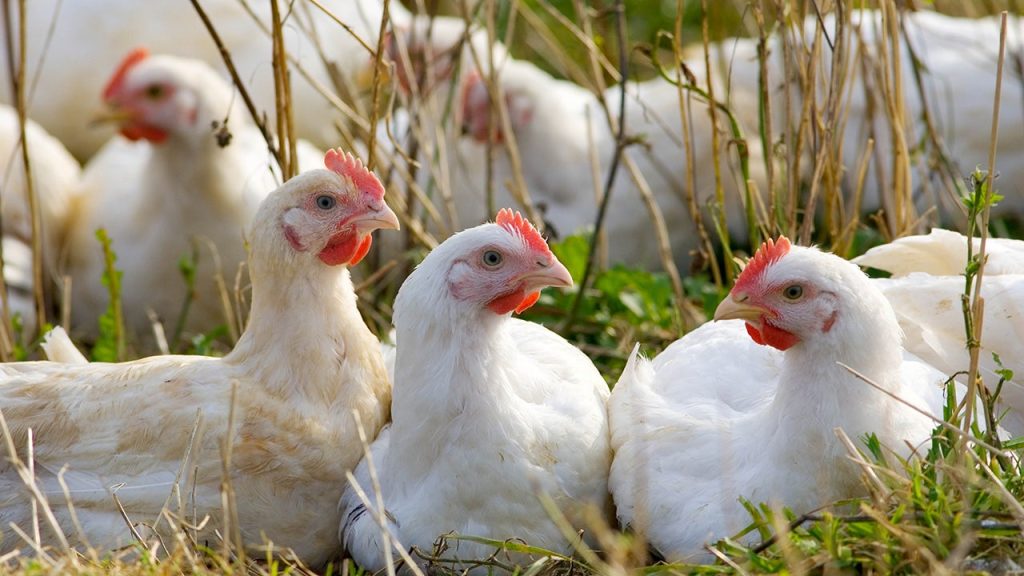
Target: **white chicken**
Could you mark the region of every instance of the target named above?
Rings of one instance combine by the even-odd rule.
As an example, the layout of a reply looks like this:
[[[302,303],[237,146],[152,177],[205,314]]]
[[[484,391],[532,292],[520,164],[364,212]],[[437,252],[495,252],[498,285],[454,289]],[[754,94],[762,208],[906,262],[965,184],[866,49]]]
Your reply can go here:
[[[958,232],[936,228],[927,235],[917,235],[900,238],[892,242],[875,247],[853,260],[857,264],[886,271],[896,277],[903,276],[916,272],[937,276],[954,276],[964,274],[968,254],[966,237]],[[1024,274],[1024,240],[988,238],[986,245],[986,257],[985,276]],[[978,254],[980,247],[980,238],[972,238],[974,254]]]
[[[948,215],[960,216],[948,194],[936,194],[937,161],[928,152],[931,148],[924,121],[925,106],[913,75],[918,70],[932,123],[947,149],[948,157],[963,176],[978,166],[987,166],[996,75],[999,28],[998,18],[956,18],[926,10],[902,13],[899,20],[906,31],[897,47],[887,46],[884,50],[898,58],[903,86],[905,126],[900,127],[910,149],[913,192],[922,210],[937,206]],[[843,119],[841,142],[847,190],[852,190],[869,137],[875,141],[866,176],[863,205],[865,211],[889,208],[883,204],[892,185],[894,154],[891,113],[886,108],[883,73],[880,64],[882,49],[882,14],[872,10],[853,10],[847,54],[862,53],[848,67],[849,76],[838,99]],[[1008,65],[1002,85],[1001,127],[998,143],[997,181],[1006,197],[995,213],[1014,214],[1024,210],[1024,137],[1024,131],[1016,128],[1022,124],[1024,87]],[[760,97],[757,40],[737,38],[714,45],[711,61],[718,93],[725,94],[728,85],[728,103],[746,126],[757,129]],[[792,91],[792,119],[799,120],[803,105],[799,79],[786,77],[781,33],[769,38],[768,82],[772,100],[774,131],[772,146],[781,140],[786,122],[786,87]],[[801,49],[791,50],[802,62],[821,23],[813,14],[804,23],[789,32]],[[818,104],[828,100],[832,52],[822,39],[822,61],[815,90]],[[1024,42],[1024,34],[1019,19],[1010,19],[1007,54],[1015,53]],[[834,14],[823,17],[824,31],[834,42],[838,33]],[[688,52],[688,59],[703,58],[702,47]],[[814,164],[804,160],[805,178],[809,177]],[[808,67],[792,62],[790,75]],[[907,37],[919,61],[915,63],[908,52]]]
[[[19,125],[16,111],[6,106],[0,106],[0,201],[3,235],[3,269],[11,315],[20,314],[26,335],[32,335],[36,325],[36,313],[33,301],[32,226],[25,181]],[[56,255],[69,212],[70,202],[80,179],[80,165],[57,140],[45,132],[38,124],[29,120],[25,127],[35,194],[39,211],[44,283],[52,280],[56,270]]]
[[[46,360],[68,364],[88,364],[89,360],[78,348],[72,341],[64,329],[60,326],[56,326],[43,336],[40,344]]]
[[[502,64],[497,77],[503,96],[497,100],[505,107],[521,160],[523,183],[552,233],[562,236],[580,231],[594,223],[616,142],[597,96],[576,84],[554,78],[531,63],[508,58]],[[661,79],[609,90],[607,99],[615,110],[618,90],[627,90],[627,133],[646,142],[629,148],[624,153],[635,162],[669,226],[669,239],[677,262],[686,263],[696,243],[695,229],[687,204],[686,159],[679,113],[679,94],[675,87]],[[507,142],[512,138],[500,123],[493,126],[492,101],[486,80],[478,73],[469,73],[464,80],[457,111],[465,136],[450,153],[451,182],[460,225],[473,225],[487,218],[487,140],[493,133],[496,150],[493,177],[496,205],[517,202],[509,188],[517,185]],[[661,263],[657,239],[639,190],[625,166],[619,168],[604,230],[618,241],[609,244],[608,260],[655,267]],[[693,117],[695,166],[707,166],[711,161],[711,123],[703,105],[696,105]],[[701,207],[714,194],[713,170],[696,171],[696,205]],[[736,183],[723,166],[731,214],[730,222],[743,223]],[[730,156],[723,147],[722,158]]]
[[[376,131],[377,158],[393,182],[401,182],[408,187],[418,186],[433,204],[440,221],[420,203],[414,203],[409,209],[410,214],[423,224],[428,232],[441,240],[455,231],[484,222],[489,215],[486,211],[468,222],[459,218],[461,198],[448,203],[446,194],[452,190],[454,179],[462,178],[462,169],[449,170],[449,162],[460,137],[459,127],[452,121],[458,104],[459,88],[465,75],[478,69],[477,64],[488,70],[492,59],[498,66],[510,57],[500,41],[491,42],[487,30],[456,17],[415,15],[404,25],[396,25],[388,39],[386,54],[394,71],[397,99],[404,106],[391,111],[391,118],[379,121]],[[401,258],[410,244],[404,234],[415,235],[411,227],[402,234],[393,234],[382,240],[379,253],[385,258]]]
[[[964,269],[967,263],[967,238],[949,230],[935,229],[928,235],[906,237],[872,249],[853,261],[859,264],[891,272],[893,277],[872,281],[891,303],[905,336],[904,347],[948,375],[968,370],[970,363],[967,347],[961,298],[965,289]],[[1004,383],[999,396],[1002,427],[1015,436],[1024,436],[1024,310],[1024,241],[1008,239],[988,239],[986,247],[987,259],[982,285],[985,304],[979,368],[988,387],[994,387],[1001,380],[997,370],[1004,368],[1013,370],[1014,378]],[[973,238],[976,255],[981,239]]]
[[[404,95],[409,96],[414,84],[422,98],[436,97],[438,104],[444,105],[451,88],[457,88],[465,74],[477,70],[489,70],[492,60],[498,68],[510,57],[504,45],[498,41],[491,41],[486,29],[467,25],[466,21],[457,17],[414,15],[402,24],[396,24],[387,44],[387,56],[393,63],[398,85]]]
[[[185,301],[192,297],[191,311],[182,333],[202,333],[226,322],[222,296],[214,277],[220,273],[229,287],[246,258],[242,229],[249,224],[260,202],[280,181],[264,137],[241,110],[230,86],[203,62],[135,50],[126,57],[104,90],[104,98],[124,137],[116,136],[85,168],[75,210],[69,224],[67,267],[73,281],[72,333],[93,336],[97,330],[97,318],[107,308],[108,290],[101,282],[105,263],[95,230],[105,227],[117,258],[116,266],[125,272],[122,281],[122,303],[126,327],[142,350],[155,350],[148,310],[153,309],[169,330],[177,325]],[[198,255],[194,290],[191,295],[177,263],[195,249]],[[304,141],[299,142],[299,169],[319,166],[321,154]],[[231,138],[225,138],[219,127],[226,127]]]
[[[575,347],[541,325],[510,318],[510,313],[530,307],[544,286],[571,286],[572,279],[536,230],[523,217],[503,209],[494,222],[458,233],[434,249],[403,284],[396,299],[394,320],[398,339],[391,424],[372,445],[371,452],[392,534],[407,549],[414,546],[429,554],[439,536],[452,533],[498,539],[521,538],[532,545],[570,554],[573,550],[537,498],[543,492],[575,522],[587,506],[602,511],[608,502],[607,473],[610,460],[606,411],[608,387],[589,359]],[[342,498],[343,520],[340,533],[346,550],[361,567],[374,572],[385,566],[385,549],[374,511],[369,512],[351,487]],[[483,558],[495,549],[475,542],[450,540],[448,544],[460,559]],[[360,486],[374,498],[366,460],[355,471]]]
[[[30,95],[30,110],[48,130],[62,140],[80,158],[88,158],[112,135],[109,130],[87,129],[96,110],[92,101],[81,96],[99,93],[103,86],[103,67],[111,66],[143,40],[155,52],[200,59],[226,73],[221,55],[194,8],[187,1],[175,0],[99,0],[64,2],[60,0],[35,0],[27,3],[27,73],[36,87]],[[357,96],[356,75],[371,56],[355,37],[310,1],[280,2],[286,48],[325,90]],[[271,41],[268,34],[271,11],[269,2],[242,2],[238,0],[203,0],[199,1],[230,53],[240,76],[261,112],[273,119],[275,114]],[[336,142],[338,134],[330,120],[341,116],[304,75],[293,67],[291,75],[293,106],[298,134],[326,147]],[[384,4],[382,0],[318,0],[326,8],[372,48],[376,48]],[[410,15],[400,2],[390,2],[390,19],[397,24],[405,23]],[[3,102],[13,102],[6,84],[0,92]],[[0,75],[7,76],[7,58],[0,58]],[[247,6],[262,21],[262,29],[247,12]]]
[[[716,311],[714,323],[704,325],[673,344],[651,362],[634,354],[613,391],[609,406],[614,456],[609,483],[621,522],[645,534],[651,544],[670,560],[706,560],[704,545],[739,531],[751,522],[738,497],[790,507],[798,513],[863,493],[858,471],[832,429],[841,427],[854,441],[873,432],[884,446],[906,456],[906,441],[916,447],[929,438],[934,422],[850,374],[839,363],[847,364],[889,392],[936,416],[941,416],[945,375],[904,353],[897,319],[885,298],[855,265],[814,248],[794,247],[784,238],[764,244],[737,279],[736,285]]]
[[[199,540],[213,542],[214,530],[223,529],[222,478],[233,486],[237,527],[246,546],[256,551],[266,542],[293,550],[307,565],[321,565],[337,551],[338,503],[346,472],[362,457],[354,412],[372,438],[387,419],[391,391],[377,341],[360,318],[346,265],[357,262],[369,247],[371,230],[398,227],[398,220],[385,203],[380,182],[351,156],[330,150],[325,159],[328,170],[311,171],[291,179],[262,203],[252,229],[252,312],[248,327],[234,350],[225,357],[157,356],[120,364],[31,362],[0,365],[0,404],[21,458],[26,459],[26,433],[33,430],[36,483],[48,499],[61,529],[72,543],[107,549],[128,544],[133,538],[113,498],[114,494],[139,532],[155,529],[170,544],[171,524],[211,519],[198,533]],[[11,522],[31,532],[31,495],[6,457],[0,465],[0,549],[6,552],[20,545]],[[77,533],[57,475],[67,481],[81,533]],[[222,449],[231,444],[231,456],[226,478],[222,473]],[[41,529],[44,545],[59,542],[51,526]],[[179,493],[189,493],[187,512],[172,504]],[[166,507],[176,520],[163,516]]]

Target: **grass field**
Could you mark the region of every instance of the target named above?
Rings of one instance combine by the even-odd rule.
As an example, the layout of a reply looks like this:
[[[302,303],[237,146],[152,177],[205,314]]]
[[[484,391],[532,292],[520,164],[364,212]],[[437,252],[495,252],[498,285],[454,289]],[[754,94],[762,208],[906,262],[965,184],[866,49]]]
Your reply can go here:
[[[591,245],[601,233],[593,228],[558,240],[553,249],[577,280],[577,289],[547,292],[525,317],[556,329],[590,355],[612,385],[636,342],[651,356],[708,318],[728,290],[741,262],[762,239],[783,233],[850,258],[877,244],[939,224],[977,234],[1013,235],[1019,228],[1011,214],[994,218],[988,229],[968,222],[989,222],[985,166],[972,187],[956,176],[943,145],[898,103],[901,96],[925,90],[920,78],[902,78],[902,89],[883,83],[875,96],[892,107],[883,128],[904,146],[889,146],[890,158],[874,158],[895,167],[876,205],[886,210],[862,210],[863,169],[845,162],[841,142],[850,94],[843,73],[813,78],[809,71],[861,66],[854,49],[842,56],[826,49],[826,37],[793,35],[785,41],[797,64],[791,90],[812,96],[804,104],[762,93],[747,140],[727,120],[752,111],[731,109],[723,94],[718,136],[730,142],[714,160],[723,178],[750,184],[732,199],[720,185],[693,216],[702,232],[687,269],[676,269],[678,254],[665,256],[661,267],[651,270],[591,262]],[[508,550],[535,554],[537,563],[513,567],[500,549],[480,567],[531,574],[765,573],[826,574],[1020,573],[1024,551],[1024,482],[1016,451],[1024,441],[1003,442],[976,426],[964,432],[961,407],[951,406],[926,455],[905,463],[870,439],[850,438],[850,454],[860,466],[867,497],[801,516],[757,502],[749,502],[750,524],[746,532],[763,544],[751,545],[740,536],[714,545],[717,564],[704,566],[652,564],[642,539],[607,526],[592,526],[603,548],[599,555],[583,551],[572,559],[528,548],[526,543],[503,543]],[[425,8],[492,22],[497,37],[506,38],[514,56],[536,62],[549,71],[597,91],[617,81],[618,62],[628,62],[630,78],[675,77],[678,60],[701,57],[710,43],[732,37],[768,38],[782,22],[802,22],[817,10],[836,11],[835,2],[767,0],[643,1],[524,0],[516,3],[485,0],[478,6],[449,0],[425,3]],[[252,559],[225,542],[177,547],[176,551],[135,549],[116,557],[66,550],[0,560],[0,574],[263,574],[304,573],[308,570],[285,559]],[[403,276],[439,238],[409,233],[398,258],[371,258],[356,271],[362,313],[376,334],[388,333],[393,298]],[[389,201],[402,215],[428,229],[426,206],[445,195],[413,196],[414,175],[388,174]],[[1017,1],[951,0],[916,3],[957,16],[982,17],[1007,9],[1022,14]],[[230,348],[232,330],[172,339],[171,346],[192,353],[219,354]],[[94,358],[120,359],[120,329],[112,314]],[[376,109],[368,100],[360,108],[370,122],[391,112],[390,86],[382,76]],[[37,357],[37,337],[9,327],[17,347],[7,352],[14,358]],[[897,18],[901,8],[885,1],[844,3],[838,9],[848,15],[853,5],[882,9],[887,19]],[[919,203],[922,178],[946,207],[932,212]],[[1009,53],[1005,82],[1020,82],[1022,54]],[[704,114],[699,91],[687,90],[682,105]],[[726,203],[746,206],[746,222],[729,221]],[[754,148],[753,167],[764,179],[752,178],[742,161],[743,151]],[[901,76],[885,59],[865,64],[880,67],[872,73]],[[770,118],[781,118],[788,102],[795,128],[772,124]],[[358,568],[345,561],[330,568],[332,574],[359,574]],[[887,38],[898,51],[905,39],[895,26]],[[835,34],[852,42],[850,29],[840,27]],[[245,309],[244,291],[235,292],[238,308]],[[448,573],[442,552],[434,567]],[[1002,382],[982,382],[984,388],[997,391]],[[694,78],[697,87],[707,90],[706,78]],[[738,241],[730,237],[738,227],[746,237]],[[991,116],[971,120],[988,127]],[[188,259],[182,261],[183,278],[188,279]],[[999,37],[984,39],[996,49]],[[622,43],[618,19],[624,19]]]

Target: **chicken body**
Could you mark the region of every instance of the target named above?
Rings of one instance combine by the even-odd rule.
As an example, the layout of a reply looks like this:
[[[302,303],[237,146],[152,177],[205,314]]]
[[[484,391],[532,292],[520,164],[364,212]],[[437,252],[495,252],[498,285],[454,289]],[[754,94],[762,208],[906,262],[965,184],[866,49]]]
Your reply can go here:
[[[509,142],[514,139],[521,166],[522,183],[551,235],[562,237],[584,231],[594,224],[615,150],[615,136],[598,98],[593,93],[569,81],[555,79],[531,63],[505,57],[495,72],[502,95],[489,95],[487,81],[478,73],[466,74],[456,106],[464,134],[440,157],[447,167],[440,172],[423,175],[443,185],[449,181],[458,226],[476,225],[488,216],[488,186],[494,186],[494,205],[520,204],[519,184]],[[657,80],[615,87],[605,94],[615,124],[620,90],[626,90],[626,132],[644,142],[628,148],[625,154],[636,167],[636,178],[626,165],[621,165],[612,188],[605,231],[617,240],[608,244],[608,261],[658,268],[662,261],[658,240],[637,178],[641,179],[665,220],[675,262],[689,264],[691,250],[697,247],[697,237],[688,202],[691,192],[697,211],[714,195],[713,170],[696,170],[693,185],[686,178],[687,153],[683,143],[678,89],[667,82]],[[711,159],[711,124],[703,106],[696,104],[692,119],[694,167],[707,167]],[[736,233],[744,233],[739,188],[724,164],[730,222],[737,224]],[[500,122],[491,102],[499,102],[506,109],[511,135]],[[490,175],[487,142],[493,137],[495,153]],[[723,147],[722,158],[730,157]]]
[[[353,412],[357,413],[368,435],[374,436],[388,416],[390,388],[377,341],[359,317],[348,272],[342,264],[357,260],[372,228],[398,226],[380,192],[364,187],[350,173],[319,170],[295,177],[264,201],[254,223],[252,242],[252,312],[247,329],[233,351],[225,357],[158,356],[120,364],[13,363],[0,366],[0,404],[23,462],[28,430],[33,432],[36,479],[70,543],[108,549],[132,543],[131,535],[112,497],[116,496],[135,528],[148,538],[154,527],[165,543],[175,542],[170,524],[211,519],[197,535],[200,542],[215,542],[213,530],[225,528],[221,481],[230,482],[235,496],[232,520],[248,549],[258,549],[267,541],[293,549],[306,564],[321,565],[336,551],[337,503],[346,471],[355,466],[361,454]],[[0,468],[0,520],[4,526],[3,551],[16,547],[20,540],[7,526],[12,522],[30,531],[32,510],[27,489],[6,458]],[[76,532],[58,478],[62,472],[83,533]],[[49,525],[42,530],[44,544],[61,542]]]
[[[147,0],[144,5],[134,0],[102,0],[80,1],[41,0],[27,3],[27,76],[39,79],[29,99],[31,114],[42,119],[42,124],[80,158],[90,157],[112,135],[112,131],[87,128],[97,109],[95,102],[82,96],[101,92],[106,67],[114,66],[124,54],[139,45],[141,38],[152,51],[203,60],[227,76],[221,55],[192,5],[176,0]],[[358,94],[354,76],[371,56],[357,39],[311,2],[304,1],[281,7],[287,52],[329,93],[341,92],[351,100]],[[232,57],[237,71],[260,111],[268,114],[272,126],[275,110],[271,41],[269,36],[271,12],[268,2],[247,2],[263,26],[257,25],[242,3],[235,0],[205,0],[200,2]],[[337,132],[329,119],[337,117],[337,109],[321,95],[315,85],[293,66],[291,75],[296,127],[300,136],[313,140],[320,146],[329,146],[337,142]],[[370,46],[376,46],[383,10],[382,0],[321,0],[321,4]],[[410,15],[397,1],[390,6],[391,21],[404,22]],[[6,86],[0,93],[4,102],[14,102]],[[0,59],[0,73],[7,74],[7,59]],[[336,71],[340,87],[336,88],[329,67]]]
[[[728,321],[706,324],[683,337],[650,362],[634,354],[613,392],[609,406],[614,458],[609,482],[621,522],[645,534],[651,544],[670,560],[709,560],[703,545],[734,534],[751,522],[738,497],[789,507],[798,513],[863,493],[857,469],[833,430],[840,427],[855,443],[871,432],[886,446],[906,456],[905,441],[916,447],[928,439],[935,423],[847,372],[838,362],[848,365],[888,391],[935,416],[941,416],[944,375],[902,350],[899,324],[885,298],[855,265],[811,248],[778,249],[789,242],[784,239],[774,246],[762,247],[715,315]]]
[[[97,332],[97,318],[106,308],[110,293],[101,282],[105,264],[95,230],[103,227],[111,239],[117,268],[125,272],[122,281],[122,304],[126,326],[143,351],[156,350],[148,310],[153,309],[169,331],[175,327],[186,300],[193,297],[190,314],[184,328],[186,334],[204,333],[228,321],[216,275],[222,275],[225,286],[232,286],[246,258],[244,233],[262,199],[277,186],[280,179],[261,133],[242,113],[229,85],[204,63],[170,56],[143,56],[129,65],[106,97],[114,115],[121,117],[122,131],[135,141],[116,135],[86,167],[68,235],[68,272],[73,278],[72,319],[74,333],[93,338]],[[321,154],[306,142],[299,142],[299,169],[319,166]],[[197,253],[195,289],[191,295],[177,263]],[[232,135],[226,146],[219,142],[215,122],[225,124]]]
[[[8,292],[8,303],[11,315],[20,314],[26,335],[32,335],[36,325],[36,313],[33,300],[32,227],[23,162],[17,113],[7,106],[0,106],[0,160],[2,167],[0,178],[0,210],[2,214],[3,244],[3,273]],[[39,212],[44,282],[52,282],[56,271],[57,254],[70,209],[70,202],[79,183],[80,166],[59,141],[51,136],[31,119],[25,126],[35,195]]]
[[[569,554],[573,549],[542,507],[537,494],[544,493],[574,522],[588,506],[602,511],[608,500],[607,473],[610,458],[606,412],[607,386],[588,358],[576,348],[542,326],[508,317],[510,312],[533,303],[530,295],[544,285],[567,285],[572,279],[543,243],[531,247],[523,237],[496,224],[486,224],[457,234],[432,251],[401,287],[396,303],[395,322],[398,338],[392,423],[371,447],[390,528],[402,546],[430,552],[440,536],[451,533],[496,539],[521,538],[532,545]],[[355,561],[368,570],[381,570],[386,560],[379,524],[350,488],[343,498],[342,542]],[[472,541],[449,540],[447,557],[484,558],[495,549]],[[505,255],[500,269],[484,269],[478,259],[489,250]],[[357,481],[374,499],[365,459],[356,472]]]
[[[967,263],[967,238],[955,232],[935,228],[927,235],[905,237],[872,249],[853,262],[891,272],[892,278],[872,280],[892,305],[905,336],[904,347],[948,375],[968,370],[971,361],[967,349],[961,300],[965,287],[964,270]],[[1003,383],[999,397],[1000,423],[1014,437],[1024,435],[1024,325],[1024,241],[1008,239],[988,239],[986,247],[987,258],[981,292],[985,302],[979,368],[986,384],[993,389],[1002,377],[996,371],[1006,368],[1013,371],[1014,378]],[[974,254],[978,253],[980,239],[974,238]]]

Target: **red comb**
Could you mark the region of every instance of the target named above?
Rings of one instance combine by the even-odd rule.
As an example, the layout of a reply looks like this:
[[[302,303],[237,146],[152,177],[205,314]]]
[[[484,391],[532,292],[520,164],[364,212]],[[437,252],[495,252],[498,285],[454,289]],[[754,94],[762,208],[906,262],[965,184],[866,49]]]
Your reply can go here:
[[[780,236],[775,242],[770,239],[765,241],[743,269],[737,279],[733,290],[743,291],[760,277],[766,268],[780,259],[790,251],[791,243],[785,236]]]
[[[371,194],[378,198],[383,198],[385,191],[383,186],[377,176],[366,168],[361,160],[349,153],[338,148],[328,150],[325,155],[324,162],[327,168],[341,176],[350,179],[358,190]]]
[[[107,84],[103,92],[103,99],[107,100],[111,98],[116,90],[122,85],[126,76],[130,69],[149,56],[149,52],[146,48],[140,47],[131,51],[123,60]]]
[[[498,213],[495,222],[507,230],[521,236],[527,243],[530,248],[536,251],[544,254],[551,255],[550,248],[545,240],[534,226],[517,211],[513,211],[507,208],[502,208]]]
[[[466,76],[462,83],[460,95],[460,102],[462,103],[462,107],[465,108],[469,93],[475,86],[483,82],[483,77],[475,70],[471,70]]]

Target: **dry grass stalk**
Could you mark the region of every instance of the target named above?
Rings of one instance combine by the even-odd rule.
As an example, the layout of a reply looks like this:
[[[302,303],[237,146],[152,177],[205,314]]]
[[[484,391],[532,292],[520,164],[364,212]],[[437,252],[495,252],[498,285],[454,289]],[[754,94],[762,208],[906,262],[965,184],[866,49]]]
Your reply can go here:
[[[910,154],[906,129],[905,97],[903,89],[902,64],[899,54],[900,36],[898,22],[899,16],[894,1],[882,1],[882,32],[879,46],[883,72],[882,76],[884,101],[890,122],[893,160],[893,179],[891,184],[895,201],[893,217],[890,221],[890,226],[895,236],[901,236],[911,231],[916,218],[914,214],[910,165]]]
[[[235,429],[238,385],[237,381],[232,384],[226,432],[221,445],[222,480],[221,481],[221,495],[223,515],[223,523],[222,527],[223,541],[222,554],[224,558],[232,558],[232,547],[243,564],[245,562],[245,553],[239,524],[237,520],[237,508],[235,502],[235,495],[231,481],[232,471],[233,433]]]
[[[366,165],[371,171],[376,165],[375,147],[376,129],[379,118],[379,107],[384,67],[383,58],[384,46],[387,36],[386,32],[390,17],[390,0],[383,0],[383,11],[380,26],[376,51],[372,54],[373,64],[372,93],[370,107],[369,129],[367,133],[367,144],[368,156]]]
[[[883,495],[887,495],[891,492],[888,487],[881,479],[878,475],[873,465],[867,461],[845,431],[841,428],[833,428],[833,433],[843,445],[847,453],[849,459],[857,465],[861,470],[868,482],[869,486],[873,488],[873,492]]]
[[[273,57],[272,62],[275,79],[275,101],[277,109],[278,133],[278,150],[284,157],[281,180],[285,181],[299,173],[296,146],[296,136],[294,126],[294,108],[291,95],[291,82],[286,48],[284,44],[283,20],[276,0],[271,0]]]
[[[716,285],[721,286],[723,282],[723,277],[717,261],[713,256],[715,250],[705,224],[703,214],[696,198],[696,166],[692,128],[692,93],[684,89],[685,85],[692,82],[684,77],[685,66],[681,42],[684,11],[684,0],[677,0],[673,35],[671,39],[680,118],[682,139],[684,147],[685,183],[685,200],[698,237],[698,249],[702,254],[704,260],[708,262],[712,280]]]
[[[704,62],[706,73],[707,91],[709,102],[708,111],[712,128],[711,133],[712,165],[714,180],[714,202],[712,206],[712,219],[721,246],[726,247],[731,245],[726,217],[726,201],[721,172],[719,135],[717,129],[718,123],[717,110],[715,104],[715,82],[712,76],[711,54],[708,18],[702,19],[702,37]],[[730,284],[734,276],[734,269],[728,265],[725,270],[725,278]],[[708,11],[708,0],[701,0],[702,12],[706,15]],[[728,260],[729,248],[724,248]]]
[[[616,142],[613,159],[609,169],[594,227],[595,239],[601,232],[610,200],[614,182],[627,145],[626,134],[626,118],[625,111],[626,91],[621,89],[618,107],[617,126],[611,126]],[[576,316],[594,270],[597,242],[591,241],[583,273],[577,292],[567,316],[561,327],[561,332],[566,333],[576,320]],[[620,73],[623,78],[628,78],[627,35],[625,21],[625,8],[623,0],[616,0],[613,10],[616,17],[616,25],[618,44]],[[606,111],[610,122],[612,115]]]
[[[36,320],[36,332],[40,331],[46,322],[47,314],[47,301],[45,295],[42,246],[42,222],[31,167],[29,146],[26,136],[27,113],[26,76],[25,72],[27,47],[26,18],[26,0],[18,0],[18,9],[19,41],[17,73],[15,79],[16,106],[19,124],[19,135],[26,190],[26,195],[31,223],[32,272]]]
[[[370,446],[370,442],[367,437],[359,415],[353,411],[360,440],[371,481],[371,486],[374,492],[374,502],[372,502],[351,472],[345,472],[349,487],[353,489],[360,501],[372,518],[374,518],[381,532],[381,541],[385,551],[393,550],[398,553],[405,564],[406,569],[410,570],[414,576],[424,576],[423,572],[407,551],[406,547],[402,545],[388,527],[388,518],[378,477]],[[386,573],[390,576],[395,576],[396,572],[392,553],[385,553]]]
[[[9,462],[14,467],[20,478],[32,495],[33,501],[37,503],[51,529],[64,550],[70,547],[67,539],[51,508],[45,495],[36,483],[35,478],[29,469],[23,462],[17,451],[14,440],[1,409],[0,412],[0,432],[2,432]],[[34,543],[38,540],[25,539],[30,542]]]
[[[973,443],[988,450],[994,455],[1005,457],[1011,457],[1012,455],[1001,449],[992,445],[953,425],[910,403],[889,391],[851,367],[838,361],[838,365],[845,369],[858,379],[864,382],[879,391],[931,420],[936,424],[947,430],[951,431],[958,436],[965,442]]]
[[[259,129],[267,144],[268,149],[274,158],[278,159],[280,168],[284,174],[284,166],[280,164],[280,156],[274,135],[270,131],[266,124],[264,116],[259,113],[240,76],[233,62],[230,52],[225,45],[215,27],[207,14],[200,4],[200,0],[190,0],[219,51],[226,67],[253,121]],[[272,4],[276,5],[276,0]]]
[[[986,176],[986,201],[981,215],[980,242],[978,257],[979,267],[974,281],[971,305],[973,317],[974,334],[968,345],[970,362],[968,372],[968,388],[967,409],[963,423],[965,432],[970,429],[975,397],[978,385],[978,370],[984,313],[984,299],[981,295],[986,259],[986,252],[991,206],[990,200],[995,192],[995,171],[1003,70],[1005,60],[1007,28],[1007,11],[1001,13],[999,48],[991,130],[990,135],[988,172]]]
[[[298,71],[303,80],[316,90],[319,95],[334,109],[342,115],[346,123],[336,123],[342,143],[345,147],[352,148],[357,139],[348,128],[347,122],[353,125],[364,133],[368,132],[370,128],[363,111],[355,109],[310,73],[306,66],[291,54],[287,54],[288,64],[291,69]],[[237,0],[249,17],[267,38],[271,38],[272,32],[268,26],[255,13],[247,0]],[[303,26],[302,30],[317,43],[317,49],[329,72],[336,72],[336,64],[327,61],[323,49],[316,36],[314,26]],[[308,0],[335,20],[338,19],[314,0]],[[332,78],[335,84],[334,88],[341,93],[341,83],[336,79]],[[358,35],[352,34],[355,39],[365,47],[365,43]]]

